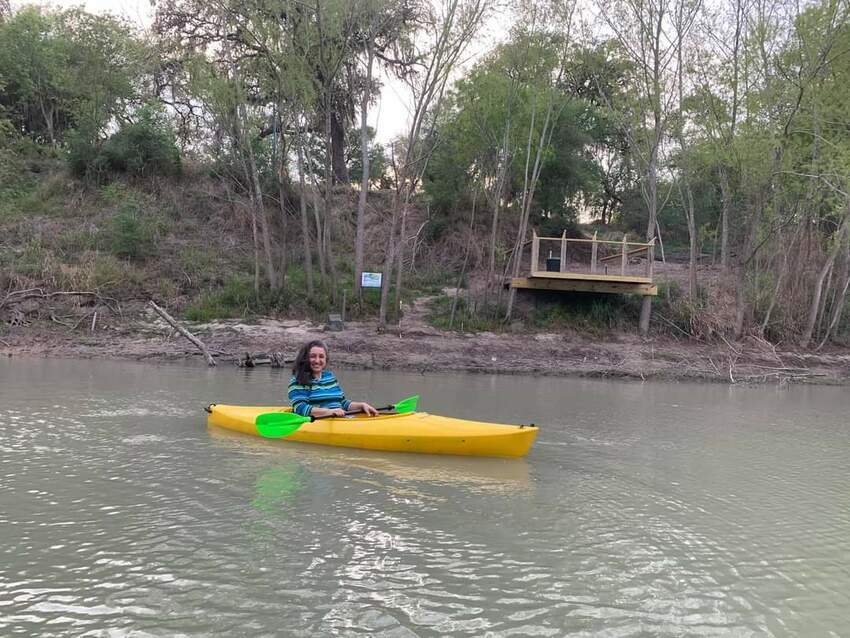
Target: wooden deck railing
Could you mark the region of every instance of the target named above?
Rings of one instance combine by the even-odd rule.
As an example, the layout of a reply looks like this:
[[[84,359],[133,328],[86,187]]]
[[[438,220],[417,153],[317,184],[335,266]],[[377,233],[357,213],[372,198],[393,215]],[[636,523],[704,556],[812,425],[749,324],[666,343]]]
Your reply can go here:
[[[565,232],[559,237],[540,237],[533,231],[531,243],[531,271],[532,277],[537,273],[543,274],[547,270],[539,270],[540,248],[541,241],[559,243],[559,273],[579,272],[567,269],[567,248],[569,244],[580,245],[590,245],[590,258],[589,269],[591,274],[597,274],[600,265],[606,266],[606,275],[608,262],[620,261],[619,276],[626,276],[630,258],[641,255],[646,259],[644,277],[651,280],[653,273],[654,249],[654,239],[649,242],[628,242],[626,234],[621,241],[599,240],[595,232],[592,239],[583,239],[567,238]],[[599,257],[600,250],[611,253]]]

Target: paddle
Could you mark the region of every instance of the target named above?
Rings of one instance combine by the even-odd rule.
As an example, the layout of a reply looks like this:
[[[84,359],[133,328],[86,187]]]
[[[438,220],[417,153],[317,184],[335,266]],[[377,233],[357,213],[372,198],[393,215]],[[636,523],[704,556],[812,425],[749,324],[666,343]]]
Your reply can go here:
[[[314,421],[318,419],[333,418],[333,415],[318,417],[302,416],[292,412],[271,412],[258,415],[255,420],[255,424],[260,435],[269,438],[279,438],[287,436],[299,429],[302,424]],[[387,411],[394,410],[398,413],[406,413],[416,411],[419,395],[414,395],[398,402],[378,409],[378,411]]]

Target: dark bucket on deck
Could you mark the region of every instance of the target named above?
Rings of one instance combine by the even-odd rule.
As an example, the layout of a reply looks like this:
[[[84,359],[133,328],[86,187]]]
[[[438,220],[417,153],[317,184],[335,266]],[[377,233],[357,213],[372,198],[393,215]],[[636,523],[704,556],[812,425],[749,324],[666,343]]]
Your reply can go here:
[[[550,258],[552,257],[546,259],[546,271],[551,272],[560,272],[560,258]]]

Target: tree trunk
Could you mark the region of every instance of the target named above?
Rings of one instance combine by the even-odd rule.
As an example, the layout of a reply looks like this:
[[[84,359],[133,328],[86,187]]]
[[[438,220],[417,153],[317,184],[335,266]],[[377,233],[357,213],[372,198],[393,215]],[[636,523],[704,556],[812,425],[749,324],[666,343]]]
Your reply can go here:
[[[492,216],[490,238],[488,252],[488,262],[487,277],[484,290],[484,307],[486,310],[488,303],[489,292],[494,283],[495,269],[496,247],[498,232],[498,227],[502,197],[505,189],[508,169],[507,146],[507,135],[505,135],[501,153],[500,163],[496,183],[495,190],[492,201]]]
[[[312,207],[316,232],[316,250],[319,262],[320,280],[324,286],[327,280],[325,235],[323,221],[321,217],[321,207],[319,203],[319,193],[320,189],[316,174],[313,168],[313,163],[309,148],[305,147],[305,157],[308,169],[312,177],[312,186],[311,191]]]
[[[327,282],[327,272],[325,258],[326,254],[324,245],[325,237],[320,212],[319,198],[316,185],[314,184],[311,190],[312,206],[317,242],[317,251],[319,263],[320,280],[323,285]]]
[[[299,196],[300,204],[303,256],[303,264],[305,275],[308,296],[314,295],[314,286],[312,264],[311,245],[309,229],[309,223],[306,198],[307,194],[305,175],[304,173],[303,142],[300,134],[297,143],[297,167],[299,175],[299,185],[300,189]]]
[[[361,139],[362,165],[361,189],[359,195],[356,221],[355,244],[354,292],[358,302],[362,304],[362,295],[361,282],[364,258],[364,233],[366,204],[369,187],[370,165],[368,130],[367,119],[369,102],[371,98],[371,84],[374,54],[370,42],[366,44],[367,58],[367,69],[366,82],[361,102],[361,126],[360,135]]]
[[[260,285],[260,257],[259,240],[257,218],[257,207],[255,203],[255,195],[249,168],[239,143],[238,128],[236,128],[237,133],[235,147],[235,151],[238,155],[241,165],[244,178],[247,182],[250,207],[252,238],[254,270],[253,285],[256,297],[259,297]]]
[[[551,138],[553,126],[551,121],[553,108],[552,98],[550,97],[545,120],[541,131],[531,178],[527,182],[523,197],[523,209],[515,250],[513,268],[513,277],[518,277],[522,254],[522,248],[527,230],[531,207],[542,164],[542,154],[549,144]],[[509,293],[505,319],[506,322],[510,322],[517,289],[511,287]],[[534,126],[534,118],[532,117],[530,133]],[[532,271],[537,265],[532,264]]]
[[[254,201],[253,189],[249,188],[251,212],[251,220],[252,238],[253,254],[254,270],[253,285],[256,297],[259,297],[260,283],[260,255],[256,207]]]
[[[249,166],[250,165],[252,181],[255,192],[255,203],[257,207],[257,215],[262,236],[263,246],[266,264],[267,277],[271,291],[278,290],[278,283],[272,255],[270,232],[264,204],[262,190],[258,172],[252,147],[249,142],[248,147]]]
[[[396,321],[399,322],[401,318],[401,293],[403,276],[404,258],[404,251],[406,243],[406,223],[409,206],[409,194],[406,193],[401,215],[401,221],[399,233],[398,251],[396,256],[397,266],[396,286],[394,300],[394,306]]]
[[[468,263],[470,252],[471,242],[467,242],[461,269],[458,277],[450,314],[449,326],[449,330],[452,329],[459,299],[461,287]],[[474,237],[474,225],[476,213],[476,208],[478,189],[476,188],[473,194],[473,198],[469,229],[470,237]]]
[[[381,296],[379,314],[379,327],[382,329],[386,328],[387,320],[387,312],[389,288],[389,281],[391,276],[395,255],[395,239],[396,229],[398,222],[398,214],[400,199],[398,189],[397,189],[394,196],[389,234],[385,260],[382,271],[382,281]]]
[[[324,172],[325,179],[324,190],[324,232],[323,245],[325,256],[329,269],[330,279],[331,297],[334,303],[336,302],[337,290],[337,278],[332,241],[333,216],[332,211],[332,165],[330,154],[326,152]],[[332,113],[328,111],[326,117],[326,149],[330,150],[333,145],[334,130]]]
[[[697,234],[693,196],[689,183],[686,182],[687,208],[687,217],[689,236],[689,292],[691,303],[696,304],[698,295],[697,272]]]
[[[845,235],[848,228],[848,220],[850,220],[850,215],[843,222],[834,239],[834,243],[828,254],[827,258],[820,271],[814,285],[813,294],[805,329],[801,338],[800,345],[803,348],[807,348],[811,341],[819,313],[824,281],[833,267],[837,256],[843,244]]]
[[[746,264],[741,264],[737,265],[735,281],[736,303],[735,321],[733,329],[733,334],[736,341],[743,336],[746,314],[746,299],[745,295],[746,281]]]
[[[823,288],[825,292],[821,296],[820,308],[818,310],[818,317],[813,335],[817,335],[821,333],[823,321],[826,313],[826,309],[829,302],[829,292],[833,290],[833,297],[835,292],[832,286],[833,278],[835,274],[835,268],[833,263],[833,267],[830,270]]]
[[[720,252],[721,272],[727,272],[729,266],[728,233],[729,223],[729,216],[731,209],[731,194],[728,175],[724,166],[719,169],[719,179],[721,191],[722,208],[721,213],[720,246]]]
[[[284,290],[287,285],[287,270],[288,270],[286,245],[287,227],[285,196],[284,184],[281,172],[284,168],[280,166],[278,172],[278,190],[281,230],[280,253],[280,285]]]
[[[848,244],[843,261],[842,278],[839,283],[840,289],[837,294],[832,309],[832,315],[823,337],[817,348],[818,349],[823,348],[838,325],[846,302],[847,293],[850,286],[850,244]]]
[[[331,111],[328,118],[330,121],[330,131],[332,167],[333,173],[332,177],[333,183],[348,184],[350,180],[345,160],[345,130],[343,122],[340,121],[339,115],[336,111]]]
[[[46,107],[43,100],[39,100],[39,104],[48,134],[51,146],[56,146],[56,143],[54,127],[54,108],[53,103]]]
[[[759,329],[759,334],[763,337],[769,324],[772,313],[777,303],[787,268],[788,254],[792,248],[794,243],[792,239],[792,244],[787,249],[783,250],[783,255],[782,264],[778,275],[769,306],[766,312]]]

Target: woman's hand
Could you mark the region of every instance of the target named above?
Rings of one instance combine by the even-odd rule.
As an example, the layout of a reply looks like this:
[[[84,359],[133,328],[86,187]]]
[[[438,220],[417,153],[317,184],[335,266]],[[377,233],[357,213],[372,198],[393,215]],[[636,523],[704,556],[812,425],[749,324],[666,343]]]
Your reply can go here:
[[[377,416],[379,411],[369,404],[365,402],[359,402],[359,409],[363,412],[370,416]]]

